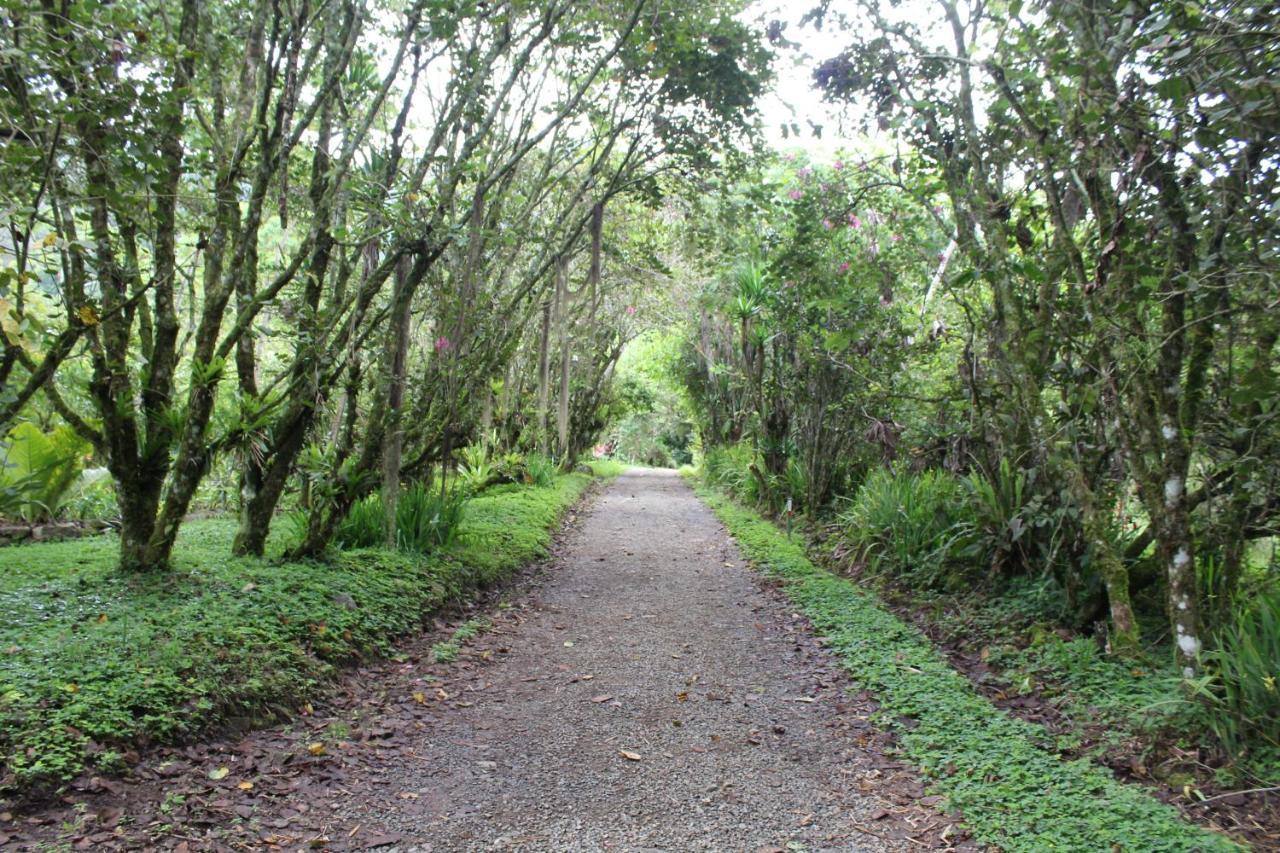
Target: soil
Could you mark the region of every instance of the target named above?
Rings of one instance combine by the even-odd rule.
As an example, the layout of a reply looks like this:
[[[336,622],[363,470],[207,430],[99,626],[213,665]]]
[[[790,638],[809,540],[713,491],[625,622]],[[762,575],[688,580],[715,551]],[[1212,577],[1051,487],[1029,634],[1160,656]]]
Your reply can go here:
[[[894,758],[893,739],[868,722],[876,707],[870,697],[855,692],[805,620],[790,610],[781,594],[748,568],[723,527],[674,471],[646,470],[628,472],[568,519],[550,558],[506,587],[404,646],[397,658],[351,670],[325,702],[291,724],[211,743],[136,756],[126,778],[81,778],[63,800],[26,813],[0,813],[0,848],[22,850],[62,843],[74,849],[674,850],[770,851],[976,849],[952,818],[938,813],[919,778]],[[431,646],[448,638],[456,624],[485,619],[490,629],[464,644],[455,662],[436,662]]]

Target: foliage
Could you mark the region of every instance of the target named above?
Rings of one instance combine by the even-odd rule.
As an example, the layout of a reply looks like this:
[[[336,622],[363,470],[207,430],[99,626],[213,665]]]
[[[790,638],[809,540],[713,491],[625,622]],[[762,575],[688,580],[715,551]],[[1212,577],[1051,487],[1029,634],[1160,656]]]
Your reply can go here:
[[[968,681],[956,673],[924,637],[878,606],[872,598],[849,582],[812,566],[801,547],[754,514],[712,493],[703,494],[752,560],[767,573],[783,581],[785,593],[828,641],[852,679],[874,695],[881,708],[879,722],[895,730],[905,755],[925,775],[950,808],[958,809],[978,840],[1008,850],[1078,849],[1122,849],[1162,851],[1238,849],[1229,840],[1184,823],[1174,810],[1140,790],[1117,782],[1109,773],[1084,761],[1064,762],[1052,754],[1039,727],[1010,718],[975,693]]]
[[[6,242],[0,278],[0,429],[28,419],[59,420],[90,444],[118,493],[120,565],[136,571],[167,568],[177,533],[192,509],[239,510],[236,554],[261,554],[278,507],[298,501],[313,509],[296,553],[321,555],[354,504],[376,487],[452,472],[455,449],[493,432],[495,454],[524,446],[550,454],[548,412],[557,408],[558,461],[569,465],[605,426],[603,408],[620,349],[638,330],[632,315],[650,272],[661,269],[648,213],[663,192],[657,176],[691,166],[713,171],[708,152],[750,147],[755,99],[769,77],[770,49],[742,17],[742,0],[652,9],[642,0],[600,5],[557,0],[450,5],[335,4],[298,15],[258,0],[214,14],[193,0],[74,5],[47,16],[20,3],[5,3],[6,84],[0,92],[0,186]],[[548,465],[531,458],[526,470],[537,483],[549,482]]]
[[[456,541],[427,558],[409,552],[351,551],[324,563],[227,557],[235,523],[227,520],[194,521],[185,528],[176,553],[180,573],[131,579],[116,573],[112,538],[16,546],[0,551],[0,668],[0,785],[25,789],[59,784],[110,753],[142,741],[175,742],[236,719],[271,720],[314,699],[333,675],[335,666],[352,659],[389,652],[396,638],[418,627],[427,615],[476,587],[488,585],[545,551],[553,524],[589,483],[590,478],[571,474],[542,487],[502,487],[474,500],[480,511],[461,522]]]
[[[1219,630],[1214,647],[1205,654],[1206,673],[1198,683],[1199,692],[1206,699],[1208,712],[1215,732],[1223,744],[1235,755],[1255,758],[1258,765],[1269,761],[1272,773],[1280,772],[1280,689],[1276,662],[1280,660],[1280,585],[1272,582],[1258,594],[1240,601],[1231,620]],[[1251,748],[1260,754],[1249,757]]]
[[[757,464],[757,459],[751,448],[744,444],[727,446],[714,446],[704,451],[699,470],[707,482],[726,491],[749,505],[757,506],[762,502],[758,478],[752,473]]]
[[[624,460],[652,466],[672,467],[693,462],[694,427],[690,407],[679,377],[679,360],[683,338],[675,329],[649,330],[629,344],[619,360],[613,404],[609,412],[612,422],[608,434],[616,444],[615,455]]]
[[[42,431],[35,423],[25,422],[15,426],[1,444],[3,455],[0,459],[0,518],[21,518],[27,522],[47,521],[63,513],[65,501],[80,476],[85,458],[90,450],[89,444],[67,426],[61,426],[48,433]]]
[[[872,574],[886,573],[929,587],[948,587],[973,578],[972,566],[961,559],[968,543],[968,532],[974,523],[974,511],[965,499],[965,491],[959,479],[945,472],[927,471],[917,475],[901,470],[877,469],[865,480],[839,517],[846,539]]]
[[[432,649],[432,657],[435,662],[442,663],[448,663],[456,660],[463,644],[467,641],[483,633],[490,628],[489,623],[483,620],[469,620],[456,628],[448,640],[433,644]]]
[[[524,481],[535,485],[544,486],[553,481],[557,473],[558,468],[555,462],[547,456],[537,453],[531,453],[524,458]]]
[[[490,484],[497,474],[497,468],[491,459],[489,447],[483,443],[464,447],[460,453],[461,461],[458,471],[458,475],[462,488],[470,494],[477,493]]]
[[[417,482],[403,489],[396,503],[398,548],[426,556],[451,543],[462,521],[467,494],[466,490],[454,489],[443,494],[429,483]],[[374,493],[353,504],[347,517],[337,527],[333,542],[340,548],[370,548],[380,546],[386,539],[386,517],[382,496]],[[544,482],[535,485],[550,485]]]

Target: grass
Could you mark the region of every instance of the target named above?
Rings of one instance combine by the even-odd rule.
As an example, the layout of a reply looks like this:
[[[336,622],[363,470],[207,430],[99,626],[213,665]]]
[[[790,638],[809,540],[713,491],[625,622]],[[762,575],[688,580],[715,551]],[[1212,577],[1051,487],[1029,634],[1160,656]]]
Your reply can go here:
[[[613,478],[618,476],[625,472],[629,469],[637,466],[610,459],[604,459],[600,460],[592,460],[587,463],[597,477]]]
[[[782,581],[785,593],[827,639],[852,679],[875,696],[881,707],[879,723],[895,731],[902,752],[953,810],[959,810],[976,839],[1009,850],[1085,850],[1170,851],[1239,849],[1230,840],[1195,827],[1141,789],[1117,782],[1109,773],[1085,760],[1065,761],[1054,755],[1043,728],[1009,717],[976,692],[921,633],[881,607],[874,598],[851,583],[811,564],[800,542],[793,542],[773,525],[721,495],[702,489],[700,493],[731,531],[748,557],[766,572]]]
[[[433,644],[432,649],[432,657],[436,663],[448,663],[456,660],[464,643],[487,631],[492,626],[485,620],[469,620],[454,630],[449,640]]]
[[[255,724],[285,717],[320,693],[342,662],[390,652],[396,639],[418,628],[427,615],[473,590],[488,585],[545,552],[555,523],[592,480],[584,474],[557,477],[547,486],[499,486],[468,502],[456,539],[431,557],[369,549],[344,552],[328,562],[286,562],[229,556],[235,523],[225,519],[191,522],[182,529],[171,573],[127,578],[116,571],[117,541],[112,537],[7,547],[0,554],[0,790],[34,793],[51,789],[87,768],[109,771],[120,767],[124,752],[149,742],[175,742],[221,726]]]

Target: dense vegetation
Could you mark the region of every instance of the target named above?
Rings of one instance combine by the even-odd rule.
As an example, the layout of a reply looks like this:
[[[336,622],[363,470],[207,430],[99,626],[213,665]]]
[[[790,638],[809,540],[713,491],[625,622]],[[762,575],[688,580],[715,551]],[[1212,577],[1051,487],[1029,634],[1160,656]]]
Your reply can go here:
[[[210,488],[219,488],[240,516],[232,551],[260,555],[280,508],[298,506],[308,517],[295,556],[320,555],[364,496],[380,491],[387,543],[397,543],[399,484],[447,478],[459,448],[475,444],[486,455],[537,451],[568,467],[594,439],[608,378],[634,326],[636,294],[651,276],[644,229],[630,226],[656,202],[659,172],[706,162],[708,149],[732,143],[746,131],[768,55],[728,2],[688,10],[677,4],[621,3],[236,3],[214,7],[187,2],[4,6],[1,189],[5,203],[0,429],[31,447],[30,423],[48,435],[47,461],[7,471],[0,516],[57,510],[69,457],[86,457],[109,474],[124,569],[166,567],[184,519]],[[600,276],[605,253],[613,260],[610,276]]]
[[[115,528],[108,539],[13,549],[0,560],[1,620],[0,740],[12,778],[63,778],[107,742],[167,736],[306,692],[331,662],[380,647],[491,560],[505,568],[532,547],[480,547],[478,530],[543,530],[580,481],[566,478],[588,451],[664,467],[698,463],[705,480],[788,525],[802,523],[839,567],[945,610],[983,596],[985,624],[1009,619],[1049,640],[997,649],[991,664],[1092,698],[1079,708],[1129,726],[1132,701],[1179,710],[1149,715],[1226,780],[1263,788],[1280,777],[1280,530],[1280,301],[1276,199],[1280,170],[1280,40],[1268,5],[1234,2],[961,2],[819,2],[797,27],[755,22],[742,0],[582,2],[130,0],[110,4],[0,0],[0,521],[80,520]],[[781,56],[818,29],[846,45],[809,69],[832,119],[795,151],[764,144],[756,109]],[[853,612],[878,620],[859,595],[824,580],[804,604],[835,632]],[[124,678],[102,693],[75,649],[106,641]],[[242,648],[197,678],[190,665],[252,623],[263,655]],[[989,708],[936,673],[956,720],[987,716]],[[256,612],[247,588],[297,597],[298,615]],[[984,751],[1031,737],[1001,716]],[[135,662],[136,631],[156,638],[157,661]],[[890,708],[907,701],[887,675],[875,683]],[[105,710],[138,708],[128,725]]]
[[[808,515],[854,570],[946,599],[981,588],[998,598],[1037,585],[1041,620],[1096,636],[1098,654],[1154,660],[1172,705],[1194,694],[1207,711],[1196,753],[1273,786],[1280,771],[1280,703],[1274,664],[1280,657],[1280,573],[1276,559],[1280,378],[1275,366],[1278,226],[1274,201],[1280,169],[1275,70],[1279,47],[1263,7],[1248,4],[940,3],[933,23],[891,3],[814,9],[815,21],[844,33],[849,48],[814,68],[815,85],[871,135],[864,144],[824,156],[778,155],[692,202],[691,241],[712,249],[683,360],[674,363],[700,434],[706,476],[744,500],[779,516]]]

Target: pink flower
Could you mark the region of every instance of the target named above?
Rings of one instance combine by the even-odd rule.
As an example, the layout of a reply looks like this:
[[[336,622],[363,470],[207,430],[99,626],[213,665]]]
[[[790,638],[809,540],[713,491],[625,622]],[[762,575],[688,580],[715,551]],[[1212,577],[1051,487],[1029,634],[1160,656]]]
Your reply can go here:
[[[634,305],[628,305],[625,312],[629,315],[633,315],[636,313],[636,309]]]
[[[879,302],[882,307],[887,307],[892,304],[892,299],[886,296],[882,295],[880,298]]]
[[[802,199],[804,194],[801,190],[797,189],[792,189],[788,194],[791,199],[795,201],[798,201]]]
[[[901,236],[895,233],[891,235],[891,239],[894,243],[901,241]]]
[[[435,340],[434,347],[437,352],[442,352],[451,348],[452,344],[447,337],[441,336]]]
[[[944,211],[942,205],[936,205],[931,209],[935,215],[942,215]]]
[[[793,153],[784,154],[784,160],[788,162],[792,162],[796,159],[796,155]]]
[[[861,228],[862,223],[860,218],[856,215],[851,213],[848,217],[849,226],[855,229]]]
[[[840,171],[844,168],[844,164],[842,160],[836,160],[833,165],[833,169],[836,171]]]
[[[822,223],[822,227],[827,230],[833,229],[833,224],[830,219],[823,218]]]
[[[796,171],[799,178],[807,178],[812,174],[812,170],[808,167],[802,167]]]
[[[850,262],[846,261],[840,264],[838,268],[838,272],[842,274],[848,272],[850,268]]]

